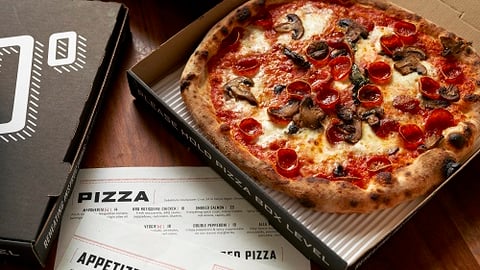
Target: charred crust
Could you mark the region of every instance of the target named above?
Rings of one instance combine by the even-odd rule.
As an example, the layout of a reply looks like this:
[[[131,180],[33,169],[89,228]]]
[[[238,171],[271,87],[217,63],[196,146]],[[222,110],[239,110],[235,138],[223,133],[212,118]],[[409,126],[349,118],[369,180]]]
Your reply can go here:
[[[205,50],[199,50],[201,51],[196,51],[195,54],[199,59],[203,60],[207,60],[209,55],[209,52]]]
[[[386,171],[384,172],[379,172],[376,176],[375,178],[376,182],[382,185],[391,185],[393,182],[392,174],[390,172],[386,172]]]
[[[224,35],[224,36],[228,36],[229,34],[229,30],[226,26],[222,26],[220,29],[220,33]]]
[[[314,208],[316,206],[315,202],[306,197],[302,197],[298,199],[298,202],[303,206],[307,208]]]
[[[193,73],[189,73],[181,80],[180,84],[180,88],[181,92],[182,92],[188,88],[191,84],[191,81],[197,76]]]
[[[370,199],[373,201],[378,201],[380,197],[381,196],[377,193],[371,193],[370,195]]]
[[[235,18],[238,22],[244,22],[248,20],[252,15],[251,11],[249,7],[241,7],[236,11]]]
[[[442,168],[442,172],[444,177],[447,178],[452,175],[459,169],[460,165],[457,161],[450,157],[448,157],[443,161]]]
[[[448,135],[447,139],[449,144],[454,147],[454,148],[459,150],[464,148],[467,145],[468,141],[467,137],[463,134],[456,132]]]
[[[359,206],[359,202],[355,200],[350,200],[349,205],[353,208],[355,208]]]
[[[219,129],[221,133],[229,132],[231,128],[230,129],[230,125],[223,123],[222,123],[219,128]]]

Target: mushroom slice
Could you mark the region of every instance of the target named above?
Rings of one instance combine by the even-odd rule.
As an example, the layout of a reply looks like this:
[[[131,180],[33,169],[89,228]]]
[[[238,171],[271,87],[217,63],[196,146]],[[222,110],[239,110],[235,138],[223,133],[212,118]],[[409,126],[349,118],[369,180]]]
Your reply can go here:
[[[354,144],[361,140],[362,134],[362,130],[361,121],[357,119],[353,119],[355,120],[350,124],[345,124],[344,126],[344,130],[348,132],[345,135],[345,141],[350,142],[348,143]]]
[[[283,53],[297,66],[301,68],[305,68],[306,69],[310,68],[311,64],[301,55],[293,51],[286,47],[283,48]]]
[[[274,26],[274,30],[278,32],[292,32],[292,39],[297,40],[301,38],[303,36],[304,32],[304,28],[301,19],[295,14],[286,14],[287,22],[282,23],[278,25]]]
[[[421,75],[426,75],[427,71],[426,67],[420,61],[427,59],[426,53],[422,50],[416,47],[412,46],[403,47],[394,51],[392,58],[397,61],[394,65],[395,69],[403,75],[407,75],[413,72],[416,72]]]
[[[364,111],[360,112],[359,114],[362,120],[366,121],[369,125],[370,126],[376,126],[380,125],[380,120],[384,118],[385,114],[384,109],[380,107],[374,107],[374,108]]]
[[[253,105],[257,105],[258,103],[256,99],[251,92],[251,88],[254,84],[253,80],[247,77],[241,76],[233,79],[228,82],[224,85],[224,89],[228,96],[232,97],[238,100],[245,100],[249,102],[249,103]]]
[[[293,116],[299,112],[300,105],[301,101],[297,99],[290,99],[285,105],[278,107],[270,107],[267,109],[267,113],[277,119],[286,120],[291,120]]]
[[[392,58],[395,60],[400,60],[405,58],[409,56],[414,56],[419,60],[425,60],[427,57],[425,52],[419,48],[413,46],[409,46],[407,47],[403,47],[394,51]]]
[[[307,55],[313,59],[318,60],[316,61],[327,59],[330,51],[329,47],[326,41],[315,41],[311,43],[307,47],[306,51]]]
[[[460,99],[460,95],[458,87],[455,85],[450,85],[446,86],[443,86],[439,88],[439,93],[442,98],[446,100],[454,102],[459,100]]]
[[[336,119],[336,121],[331,121],[330,125],[327,128],[326,133],[328,141],[332,143],[336,143],[340,141],[344,141],[353,144],[357,143],[361,139],[362,135],[362,125],[360,119],[354,119],[353,121],[347,122]]]
[[[369,33],[366,28],[362,25],[351,19],[341,19],[338,23],[340,26],[346,28],[345,39],[350,42],[352,43],[356,43],[360,38],[364,38],[364,39],[368,38]]]
[[[442,56],[455,55],[459,53],[465,49],[470,43],[466,42],[462,39],[458,37],[456,37],[452,35],[445,35],[440,37],[440,40],[443,46]]]
[[[322,127],[321,121],[325,118],[325,113],[320,107],[316,105],[311,97],[307,95],[301,102],[299,107],[299,111],[293,118],[294,123],[299,127],[304,127],[312,129],[317,129]]]
[[[424,65],[420,63],[420,61],[416,56],[412,55],[409,55],[394,64],[394,68],[403,75],[407,75],[413,72],[416,72],[421,75],[425,75],[427,74],[427,70],[425,66]]]

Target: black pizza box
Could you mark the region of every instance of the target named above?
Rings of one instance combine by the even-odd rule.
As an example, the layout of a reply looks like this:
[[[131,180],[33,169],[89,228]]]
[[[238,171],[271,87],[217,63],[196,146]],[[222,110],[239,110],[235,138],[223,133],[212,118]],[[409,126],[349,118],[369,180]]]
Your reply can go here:
[[[182,30],[126,72],[132,94],[139,105],[149,107],[158,117],[161,123],[189,148],[193,150],[205,161],[239,193],[261,212],[278,231],[308,258],[324,269],[351,269],[360,265],[426,203],[441,187],[424,196],[391,209],[382,210],[367,214],[337,214],[316,212],[303,207],[297,202],[280,193],[260,185],[236,166],[203,136],[182,100],[179,88],[179,81],[183,66],[210,27],[229,12],[245,1],[239,0],[222,2]],[[419,2],[404,0],[394,0],[391,2],[417,13],[472,41],[478,50],[480,43],[480,23],[475,15],[480,13],[480,4],[471,0],[466,6],[453,0],[427,0]],[[474,150],[462,164],[462,169],[476,154],[480,146],[475,146]],[[455,177],[454,173],[445,183]]]
[[[0,21],[0,235],[0,260],[11,260],[44,265],[51,247],[58,233],[61,217],[75,180],[86,145],[101,104],[113,65],[121,45],[129,35],[127,19],[128,10],[122,4],[87,1],[70,1],[0,0]]]

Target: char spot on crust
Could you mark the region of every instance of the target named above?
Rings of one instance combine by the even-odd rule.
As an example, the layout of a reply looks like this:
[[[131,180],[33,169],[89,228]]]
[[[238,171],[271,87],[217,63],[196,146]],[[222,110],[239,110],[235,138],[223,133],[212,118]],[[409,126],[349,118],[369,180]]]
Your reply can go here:
[[[192,73],[188,73],[185,77],[185,78],[181,80],[180,86],[180,90],[183,91],[189,87],[191,83],[191,82],[196,76],[196,74]]]
[[[204,50],[199,50],[201,51],[196,51],[195,53],[198,58],[202,60],[207,60],[209,55],[208,51]]]
[[[406,198],[411,198],[412,196],[412,192],[410,190],[406,190],[405,189],[404,194]]]
[[[316,206],[315,202],[306,197],[301,197],[303,198],[299,198],[298,201],[301,205],[307,208],[314,208]]]
[[[370,195],[370,199],[373,201],[378,201],[380,197],[381,196],[377,193],[371,193]]]
[[[355,200],[351,200],[349,203],[352,208],[354,208],[358,207],[359,203],[359,202]]]
[[[446,158],[443,162],[442,168],[443,170],[444,177],[447,178],[453,174],[460,166],[460,165],[457,161],[452,158]]]
[[[393,182],[392,174],[389,172],[379,172],[376,176],[375,178],[376,182],[382,185],[391,185]]]
[[[230,131],[230,125],[226,124],[227,123],[222,123],[219,128],[220,130],[220,132],[224,133]]]
[[[229,30],[226,26],[222,26],[220,29],[220,31],[224,36],[228,36],[229,34]]]
[[[247,7],[242,7],[237,10],[236,15],[235,17],[238,22],[243,22],[248,20],[251,16],[251,12],[249,8]]]

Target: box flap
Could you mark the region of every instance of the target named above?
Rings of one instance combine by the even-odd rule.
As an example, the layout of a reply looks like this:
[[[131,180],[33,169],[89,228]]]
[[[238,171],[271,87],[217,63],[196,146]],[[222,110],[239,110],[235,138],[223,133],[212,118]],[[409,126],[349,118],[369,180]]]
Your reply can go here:
[[[478,51],[480,51],[480,19],[477,14],[480,14],[480,2],[476,0],[464,0],[460,1],[452,0],[425,0],[421,1],[401,0],[391,0],[391,2],[411,11],[415,11],[415,13],[437,24],[467,40],[473,42],[473,47]]]
[[[81,121],[84,108],[91,108],[89,103],[97,99],[90,94],[98,95],[98,90],[92,91],[97,86],[94,82],[98,71],[104,61],[106,45],[117,22],[120,4],[83,1],[8,1],[2,0],[0,12],[0,44],[2,65],[0,65],[1,104],[0,115],[0,180],[0,211],[5,222],[0,223],[0,238],[4,239],[34,241],[56,197],[60,195],[71,170],[69,152],[77,152],[78,144],[75,140],[76,135],[85,131]]]

